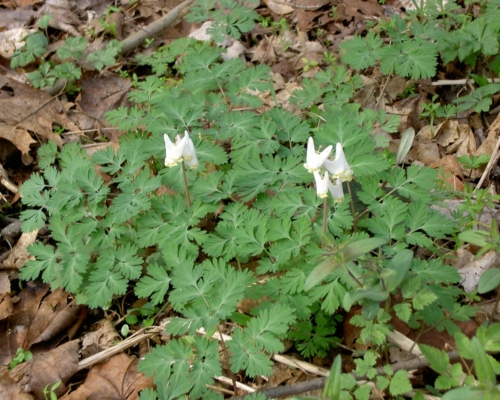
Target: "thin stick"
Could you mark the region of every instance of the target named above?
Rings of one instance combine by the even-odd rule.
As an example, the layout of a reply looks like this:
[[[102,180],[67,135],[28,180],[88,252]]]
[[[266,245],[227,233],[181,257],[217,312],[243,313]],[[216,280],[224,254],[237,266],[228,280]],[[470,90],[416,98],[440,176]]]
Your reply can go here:
[[[187,205],[189,209],[191,206],[191,201],[187,183],[187,179],[185,165],[184,161],[182,161],[182,168],[183,182],[186,195]]]
[[[483,173],[479,182],[473,192],[473,194],[475,194],[476,190],[480,188],[486,179],[494,165],[496,164],[500,156],[499,147],[500,149],[500,136],[499,136],[496,143],[494,151]]]
[[[296,384],[289,385],[260,390],[254,393],[263,395],[268,398],[272,398],[283,397],[323,388],[327,378],[323,377]],[[424,356],[410,360],[396,363],[391,365],[391,369],[395,372],[403,369],[408,370],[418,369],[419,368],[426,367],[430,364]],[[460,357],[458,353],[453,351],[447,353],[450,362],[458,360]],[[377,367],[377,374],[385,375],[384,367]],[[230,400],[243,400],[245,396],[238,396],[236,397],[231,397]],[[351,373],[358,382],[360,380],[364,378]]]
[[[143,43],[145,39],[153,37],[159,34],[175,24],[181,17],[187,13],[188,9],[195,0],[186,0],[174,8],[167,14],[134,34],[130,36],[121,42],[121,49],[120,53],[123,55],[134,49]]]
[[[474,84],[476,82],[472,79],[467,80],[465,79],[460,79],[458,80],[441,80],[434,82],[431,83],[432,86],[437,86],[458,85],[464,85],[468,83],[470,84]],[[488,79],[488,82],[491,83],[495,82],[495,83],[500,81],[497,77],[493,79]]]

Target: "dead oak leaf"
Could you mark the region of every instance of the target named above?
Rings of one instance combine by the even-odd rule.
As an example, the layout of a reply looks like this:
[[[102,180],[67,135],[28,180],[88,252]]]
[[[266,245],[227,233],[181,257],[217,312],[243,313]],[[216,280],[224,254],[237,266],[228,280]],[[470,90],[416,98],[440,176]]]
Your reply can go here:
[[[153,386],[153,378],[147,378],[137,370],[138,359],[130,357],[123,352],[114,356],[104,363],[94,365],[91,369],[85,381],[77,390],[62,398],[61,400],[98,399],[137,399],[139,391]]]
[[[63,105],[56,97],[53,97],[41,90],[36,89],[6,77],[0,77],[0,88],[9,87],[13,93],[11,97],[7,98],[0,98],[0,119],[3,125],[0,130],[2,131],[2,136],[9,140],[23,131],[29,131],[34,133],[49,140],[53,140],[58,146],[62,146],[63,142],[62,138],[53,132],[53,125],[61,126],[72,131],[78,131],[79,129],[66,115]],[[26,151],[26,144],[22,145],[21,151]],[[16,146],[19,142],[15,142]]]

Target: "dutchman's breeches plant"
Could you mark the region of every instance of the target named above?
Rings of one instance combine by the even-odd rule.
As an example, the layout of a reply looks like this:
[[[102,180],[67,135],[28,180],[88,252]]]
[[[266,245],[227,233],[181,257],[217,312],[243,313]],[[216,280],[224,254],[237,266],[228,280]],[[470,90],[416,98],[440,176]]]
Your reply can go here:
[[[29,246],[32,257],[19,272],[23,280],[40,278],[54,289],[61,288],[73,294],[77,302],[93,308],[112,308],[141,316],[148,309],[153,320],[167,308],[171,311],[166,329],[172,338],[145,356],[138,369],[155,378],[159,398],[223,398],[208,388],[227,365],[231,372],[248,380],[260,375],[272,375],[271,354],[284,352],[284,340],[289,338],[302,357],[329,357],[341,339],[335,331],[344,314],[356,306],[362,310],[349,321],[362,328],[359,340],[375,349],[385,349],[393,315],[415,328],[433,326],[452,332],[457,329],[454,320],[467,320],[470,308],[458,301],[462,291],[450,284],[461,281],[457,272],[438,257],[426,261],[414,256],[417,250],[439,255],[446,253],[446,242],[458,224],[430,207],[449,196],[439,183],[436,170],[414,165],[402,169],[388,149],[388,141],[376,132],[396,132],[399,119],[349,102],[360,86],[360,76],[351,76],[345,67],[330,67],[303,81],[303,90],[296,90],[290,98],[304,116],[295,115],[279,107],[265,108],[257,93],[272,93],[271,69],[265,65],[247,66],[239,59],[223,61],[220,48],[185,37],[140,60],[154,73],[136,83],[128,98],[136,105],[108,112],[107,118],[125,132],[116,149],[111,145],[90,155],[75,142],[59,148],[52,142],[42,145],[37,153],[40,170],[21,186],[23,230],[29,232],[47,225],[52,237]],[[148,302],[139,310],[121,306],[140,298]],[[218,331],[231,336],[222,346],[214,333]],[[317,225],[323,198],[323,226]],[[349,191],[344,196],[343,183]]]

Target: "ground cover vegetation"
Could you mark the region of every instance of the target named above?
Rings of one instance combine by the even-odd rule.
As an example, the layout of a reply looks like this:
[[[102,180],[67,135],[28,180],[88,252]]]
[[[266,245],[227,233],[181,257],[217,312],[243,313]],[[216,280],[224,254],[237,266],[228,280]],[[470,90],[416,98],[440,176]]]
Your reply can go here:
[[[338,57],[327,56],[320,65],[305,58],[303,72],[316,69],[288,99],[292,107],[279,107],[270,65],[245,63],[241,58],[224,59],[224,48],[214,45],[229,38],[237,40],[259,21],[259,13],[242,1],[225,1],[197,0],[186,17],[189,22],[215,21],[209,30],[212,42],[184,37],[137,57],[139,67],[150,72],[143,78],[123,68],[133,87],[127,96],[132,105],[107,112],[106,120],[124,132],[117,148],[109,146],[90,155],[77,141],[58,147],[53,140],[43,144],[37,150],[38,170],[21,185],[23,233],[48,228],[52,238],[34,243],[27,249],[32,257],[18,272],[22,281],[43,280],[54,291],[61,288],[75,296],[76,303],[103,310],[121,309],[124,337],[135,326],[160,325],[159,315],[169,317],[164,327],[170,339],[154,348],[139,361],[139,371],[154,378],[155,387],[142,390],[140,399],[223,398],[213,378],[229,374],[236,389],[236,381],[248,383],[274,374],[272,356],[292,349],[305,360],[328,359],[332,367],[322,397],[336,399],[400,398],[410,393],[418,400],[429,394],[447,399],[500,398],[500,363],[491,355],[499,351],[500,324],[484,322],[470,338],[463,331],[463,325],[478,314],[473,302],[499,285],[498,269],[487,271],[472,294],[462,290],[460,273],[447,261],[455,250],[471,242],[480,256],[499,249],[496,221],[485,227],[479,223],[481,215],[499,199],[483,189],[455,191],[443,170],[407,161],[415,139],[414,131],[399,132],[400,117],[385,111],[362,106],[355,97],[364,88],[363,72],[376,69],[387,82],[397,75],[413,82],[434,78],[460,65],[479,88],[444,105],[433,95],[421,113],[430,120],[431,138],[438,129],[434,121],[452,120],[464,111],[489,112],[500,86],[491,79],[499,74],[500,1],[418,1],[414,11],[386,18],[340,44]],[[57,51],[59,62],[40,60],[49,42],[41,24],[39,31],[28,36],[10,61],[13,69],[39,63],[27,76],[35,88],[53,85],[59,78],[69,79],[71,93],[77,93],[83,65],[90,63],[98,70],[114,65],[120,53],[120,41],[112,40],[101,50],[84,54],[90,41],[82,36],[68,37]],[[421,334],[432,329],[454,338],[454,353],[420,343],[421,363],[433,370],[424,381],[412,378],[405,367],[392,368],[387,356],[395,324]],[[471,171],[489,162],[489,157],[464,156],[463,165]],[[145,300],[140,307],[116,307],[126,295]],[[356,327],[355,347],[345,346],[346,325]],[[447,215],[441,211],[459,196],[464,201]],[[390,150],[390,135],[401,137],[396,151]],[[266,398],[266,393],[255,393],[248,398]]]

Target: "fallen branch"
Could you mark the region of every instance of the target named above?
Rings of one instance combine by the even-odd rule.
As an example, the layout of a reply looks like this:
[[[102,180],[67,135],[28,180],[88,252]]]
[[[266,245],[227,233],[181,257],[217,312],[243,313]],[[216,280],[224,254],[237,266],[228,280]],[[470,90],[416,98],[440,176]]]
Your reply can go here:
[[[177,23],[178,20],[186,14],[189,8],[195,0],[185,0],[183,3],[172,9],[169,13],[132,35],[122,41],[120,54],[123,55],[134,49],[143,43],[144,43],[145,39],[153,37],[164,31]]]
[[[283,397],[293,395],[323,388],[326,382],[327,378],[319,378],[295,384],[260,390],[255,392],[257,394],[261,394],[268,398],[272,398]],[[426,358],[421,357],[410,360],[401,362],[391,365],[392,370],[395,372],[403,369],[408,370],[419,369],[417,368],[427,367],[429,363]],[[449,358],[450,362],[458,360],[460,357],[458,353],[453,351],[447,353]],[[377,374],[384,375],[384,367],[377,367]],[[243,400],[246,396],[238,396],[229,398],[232,400]],[[355,374],[352,374],[358,382],[365,377],[360,377]]]
[[[440,86],[459,85],[464,85],[468,83],[470,84],[474,84],[476,82],[472,79],[461,79],[457,80],[439,80],[431,83],[432,86]],[[489,78],[487,79],[489,83],[496,83],[500,82],[498,78],[491,79]]]

